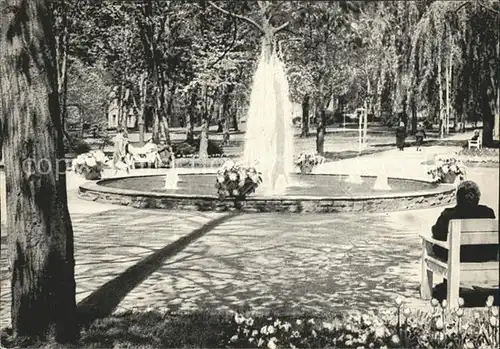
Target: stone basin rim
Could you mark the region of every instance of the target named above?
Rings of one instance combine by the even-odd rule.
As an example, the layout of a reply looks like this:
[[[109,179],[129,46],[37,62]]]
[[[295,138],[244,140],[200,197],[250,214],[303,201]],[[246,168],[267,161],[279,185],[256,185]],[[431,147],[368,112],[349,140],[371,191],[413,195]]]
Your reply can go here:
[[[456,189],[453,184],[439,184],[436,188],[420,190],[409,192],[385,193],[364,195],[344,196],[337,196],[285,195],[261,196],[250,195],[243,200],[248,201],[288,201],[286,200],[319,201],[333,200],[340,201],[359,201],[377,199],[389,199],[408,198],[420,196],[433,196],[441,194],[449,194]],[[133,175],[115,177],[102,179],[95,182],[88,182],[79,186],[79,192],[97,192],[105,194],[111,194],[127,196],[132,196],[179,199],[203,199],[220,200],[216,192],[212,195],[200,194],[180,194],[137,190],[108,187],[100,184],[106,182],[130,178],[143,177],[159,177],[163,176],[167,173],[131,174]],[[395,177],[388,177],[388,179],[399,180],[408,180],[429,184],[433,182],[418,179]],[[182,176],[199,175],[212,175],[217,172],[203,173],[178,173]],[[334,173],[318,173],[318,175],[343,176],[347,176],[350,174]],[[377,178],[377,175],[360,175],[360,177]],[[305,176],[315,176],[314,172]],[[235,198],[227,198],[231,201]]]

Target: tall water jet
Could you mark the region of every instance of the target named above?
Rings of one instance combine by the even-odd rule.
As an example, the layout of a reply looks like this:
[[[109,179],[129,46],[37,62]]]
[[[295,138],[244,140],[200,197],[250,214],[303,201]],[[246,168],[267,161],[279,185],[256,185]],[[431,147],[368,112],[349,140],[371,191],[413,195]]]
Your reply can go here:
[[[291,104],[289,98],[289,88],[284,65],[273,46],[270,38],[263,42],[260,59],[254,76],[247,119],[247,124],[243,160],[246,164],[255,166],[262,173],[263,183],[260,190],[264,195],[283,194],[286,188],[290,183],[290,174],[293,170],[293,128],[291,114]]]

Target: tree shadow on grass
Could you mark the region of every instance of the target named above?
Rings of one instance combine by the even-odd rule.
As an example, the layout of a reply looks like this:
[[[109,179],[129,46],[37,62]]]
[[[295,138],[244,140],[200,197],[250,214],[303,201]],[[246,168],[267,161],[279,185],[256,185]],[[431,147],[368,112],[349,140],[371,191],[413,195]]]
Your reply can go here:
[[[116,308],[126,295],[158,269],[159,269],[166,259],[175,255],[181,251],[191,243],[212,230],[219,225],[239,214],[238,212],[232,212],[209,222],[185,236],[146,257],[128,269],[118,276],[103,285],[79,303],[77,309],[79,323],[84,326],[88,325],[98,318],[103,318],[111,315]]]

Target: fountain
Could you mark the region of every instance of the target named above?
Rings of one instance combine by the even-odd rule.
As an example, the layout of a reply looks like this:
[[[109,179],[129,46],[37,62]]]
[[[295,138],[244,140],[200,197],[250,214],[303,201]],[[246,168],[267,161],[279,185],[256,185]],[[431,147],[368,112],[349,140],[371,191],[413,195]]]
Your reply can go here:
[[[293,127],[291,117],[291,104],[289,98],[289,90],[283,63],[278,56],[275,49],[268,53],[271,49],[265,41],[253,82],[248,113],[243,159],[243,163],[257,167],[262,174],[263,185],[258,192],[264,195],[283,195],[290,184],[290,174],[293,170]]]
[[[350,177],[344,181],[344,176],[330,173],[322,174],[298,175],[293,173],[293,131],[291,107],[288,84],[283,63],[276,51],[273,37],[276,31],[266,26],[263,30],[264,36],[262,50],[253,81],[247,118],[247,125],[242,163],[256,167],[262,174],[263,183],[258,187],[256,192],[244,198],[238,198],[238,208],[245,211],[256,212],[311,212],[320,213],[374,211],[400,209],[404,207],[427,207],[431,202],[437,205],[449,204],[454,198],[454,187],[450,185],[439,186],[433,183],[415,180],[391,178],[391,187],[388,189],[388,179],[385,170],[378,176],[361,176],[359,170],[355,167],[345,172]],[[234,209],[237,199],[229,197],[221,201],[214,187],[216,181],[218,168],[211,169],[211,173],[198,172],[178,174],[174,161],[173,166],[166,175],[136,176],[102,180],[96,183],[86,183],[79,188],[79,197],[102,201],[123,202],[141,207],[169,209],[209,210]],[[362,133],[360,128],[360,153],[362,150]],[[366,116],[365,118],[365,141],[366,139]],[[421,200],[422,196],[429,199]],[[373,189],[381,191],[374,193]]]

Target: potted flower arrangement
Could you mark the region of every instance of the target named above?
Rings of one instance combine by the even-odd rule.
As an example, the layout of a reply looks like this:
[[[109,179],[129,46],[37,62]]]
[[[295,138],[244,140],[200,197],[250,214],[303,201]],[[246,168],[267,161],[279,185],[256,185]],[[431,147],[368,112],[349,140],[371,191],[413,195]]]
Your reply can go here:
[[[101,179],[102,173],[107,159],[105,155],[102,151],[98,150],[94,150],[87,153],[81,154],[73,161],[73,168],[74,172],[79,174],[88,180],[96,180]]]
[[[215,186],[221,199],[228,197],[243,198],[247,195],[253,193],[262,182],[261,174],[253,167],[246,167],[229,160],[222,165],[218,172]]]
[[[460,180],[464,180],[466,173],[465,167],[461,161],[454,156],[438,156],[435,160],[435,165],[427,171],[429,175],[431,175],[434,181],[439,183],[455,183],[457,176]]]
[[[301,153],[295,162],[295,166],[299,168],[301,174],[306,174],[311,173],[313,168],[316,166],[325,162],[325,158],[323,156],[316,154],[311,154]]]

